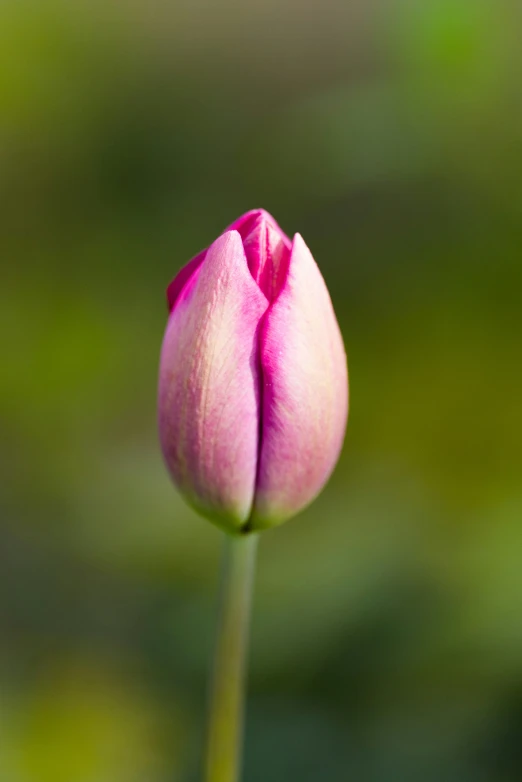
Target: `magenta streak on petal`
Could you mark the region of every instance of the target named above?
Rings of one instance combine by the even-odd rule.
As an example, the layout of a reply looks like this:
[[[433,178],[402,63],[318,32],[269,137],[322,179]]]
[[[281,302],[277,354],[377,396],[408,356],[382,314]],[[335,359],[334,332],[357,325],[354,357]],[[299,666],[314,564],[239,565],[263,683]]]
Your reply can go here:
[[[276,524],[295,514],[310,502],[324,485],[335,465],[341,448],[346,424],[348,397],[346,358],[342,339],[325,283],[313,258],[301,237],[295,235],[288,273],[283,288],[264,316],[261,326],[260,352],[263,380],[262,398],[263,402],[261,448],[258,461],[254,510],[249,521],[249,529],[259,529]]]
[[[292,243],[288,236],[283,231],[273,217],[265,209],[254,209],[246,213],[239,218],[231,225],[226,230],[237,230],[243,238],[249,233],[254,223],[260,218],[271,225],[281,236],[285,243],[288,249],[291,249]]]
[[[178,300],[181,293],[189,281],[196,271],[201,265],[205,258],[207,253],[207,248],[192,259],[180,270],[176,276],[167,287],[167,300],[170,313],[172,312]]]
[[[232,229],[238,230],[241,236],[248,265],[253,278],[270,303],[269,307],[260,320],[258,328],[258,376],[259,388],[258,392],[259,404],[258,447],[256,473],[256,486],[258,481],[261,458],[264,414],[264,372],[261,360],[261,339],[264,321],[272,303],[277,297],[285,282],[289,266],[292,243],[270,214],[260,208],[245,214],[233,224]],[[244,526],[244,532],[250,528],[250,519]]]
[[[291,242],[272,217],[265,210],[253,210],[240,218],[233,224],[231,228],[239,231],[242,239],[249,269],[253,277],[269,301],[273,301],[277,296],[283,285],[287,271],[291,248]]]

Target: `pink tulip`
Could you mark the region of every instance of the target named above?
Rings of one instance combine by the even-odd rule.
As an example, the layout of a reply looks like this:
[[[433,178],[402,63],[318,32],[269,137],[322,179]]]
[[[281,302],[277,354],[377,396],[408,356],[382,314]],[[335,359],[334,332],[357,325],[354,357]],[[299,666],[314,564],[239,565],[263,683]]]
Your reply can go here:
[[[239,218],[208,249],[200,253],[181,270],[168,288],[169,318],[161,353],[159,387],[159,432],[165,460],[176,485],[195,508],[225,530],[238,533],[275,526],[300,511],[320,492],[335,466],[343,443],[348,407],[348,387],[345,349],[326,285],[309,250],[299,233],[291,241],[267,212],[256,209]]]

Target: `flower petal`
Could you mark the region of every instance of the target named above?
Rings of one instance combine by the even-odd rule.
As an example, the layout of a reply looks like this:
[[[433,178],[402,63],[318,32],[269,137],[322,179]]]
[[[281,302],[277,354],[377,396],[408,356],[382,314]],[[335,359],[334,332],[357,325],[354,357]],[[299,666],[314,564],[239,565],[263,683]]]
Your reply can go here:
[[[249,528],[259,529],[280,523],[306,506],[319,492],[332,472],[342,446],[347,418],[348,400],[347,368],[345,350],[328,291],[316,263],[301,236],[297,234],[294,239],[288,273],[283,289],[265,316],[261,337],[261,363],[263,375],[262,439],[254,508]]]
[[[160,438],[165,458],[177,485],[192,504],[224,529],[239,530],[251,513],[256,476],[259,430],[259,386],[258,325],[269,304],[249,272],[239,232],[231,231],[222,235],[211,245],[203,261],[182,288],[170,317],[163,345],[160,365],[159,416]]]

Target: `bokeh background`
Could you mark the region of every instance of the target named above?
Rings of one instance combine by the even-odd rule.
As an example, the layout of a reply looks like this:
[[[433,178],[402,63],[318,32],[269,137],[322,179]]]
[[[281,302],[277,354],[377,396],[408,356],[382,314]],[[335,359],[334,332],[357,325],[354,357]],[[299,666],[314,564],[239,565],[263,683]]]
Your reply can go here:
[[[188,510],[169,482],[157,445],[155,400],[159,348],[166,320],[165,287],[178,269],[237,216],[252,207],[268,208],[288,233],[302,232],[327,279],[346,341],[351,372],[351,417],[343,456],[327,489],[307,512],[262,538],[256,594],[244,782],[342,780],[373,782],[515,782],[522,778],[522,8],[519,0],[185,0],[3,0],[0,6],[0,146],[1,248],[0,323],[4,339],[0,372],[1,474],[0,589],[0,779],[4,782],[194,782],[199,779],[208,665],[214,631],[220,533]]]

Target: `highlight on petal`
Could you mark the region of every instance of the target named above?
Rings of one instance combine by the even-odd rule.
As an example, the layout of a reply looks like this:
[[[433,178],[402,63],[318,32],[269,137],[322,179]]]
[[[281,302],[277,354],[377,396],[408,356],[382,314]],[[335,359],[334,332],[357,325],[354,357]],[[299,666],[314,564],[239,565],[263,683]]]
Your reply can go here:
[[[294,239],[287,277],[283,289],[264,317],[260,342],[260,356],[263,378],[262,403],[262,434],[254,508],[249,524],[250,529],[260,529],[280,523],[306,506],[319,492],[332,472],[338,458],[344,437],[348,407],[348,388],[346,356],[342,339],[326,285],[312,255],[298,233]]]
[[[159,395],[159,431],[164,456],[174,480],[191,504],[225,529],[238,531],[249,518],[253,502],[257,465],[260,403],[259,385],[258,325],[269,304],[249,272],[240,235],[234,230],[225,233],[212,244],[202,262],[196,263],[176,293],[175,306],[171,313],[161,353]]]

